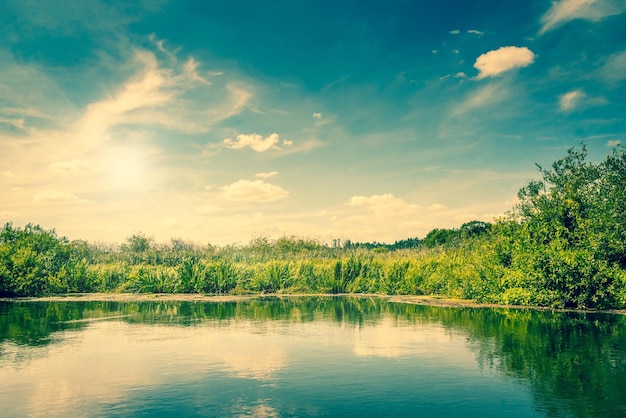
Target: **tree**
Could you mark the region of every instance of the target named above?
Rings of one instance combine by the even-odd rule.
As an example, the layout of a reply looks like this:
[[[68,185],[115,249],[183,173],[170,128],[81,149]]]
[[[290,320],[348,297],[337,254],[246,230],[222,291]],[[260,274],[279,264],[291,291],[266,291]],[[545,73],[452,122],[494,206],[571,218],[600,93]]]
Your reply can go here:
[[[488,222],[474,220],[463,224],[460,228],[460,233],[462,238],[468,238],[473,237],[480,236],[488,232],[491,228],[492,224]]]
[[[129,236],[121,247],[122,252],[125,253],[125,257],[131,264],[152,263],[156,261],[157,256],[155,243],[153,238],[147,236],[140,232]]]
[[[0,232],[0,294],[15,296],[40,296],[46,294],[67,291],[68,269],[72,253],[72,248],[65,237],[57,237],[55,230],[45,230],[38,225],[28,224],[23,228],[14,227],[11,223],[7,223]]]
[[[153,246],[153,239],[148,237],[142,233],[137,233],[127,238],[125,244],[123,244],[123,249],[135,253],[143,253],[149,251]]]
[[[583,143],[580,149],[570,148],[565,157],[555,161],[548,169],[538,165],[543,180],[532,180],[517,193],[520,200],[513,213],[520,226],[513,241],[512,264],[534,278],[534,292],[537,296],[536,303],[549,305],[582,308],[606,308],[615,306],[618,279],[626,266],[625,242],[626,238],[626,209],[624,184],[626,186],[626,156],[623,148],[613,151],[603,162],[596,164],[586,162],[587,151]]]
[[[422,241],[423,244],[428,247],[433,247],[441,245],[451,244],[457,242],[460,236],[460,233],[458,229],[441,229],[435,228],[426,235]]]

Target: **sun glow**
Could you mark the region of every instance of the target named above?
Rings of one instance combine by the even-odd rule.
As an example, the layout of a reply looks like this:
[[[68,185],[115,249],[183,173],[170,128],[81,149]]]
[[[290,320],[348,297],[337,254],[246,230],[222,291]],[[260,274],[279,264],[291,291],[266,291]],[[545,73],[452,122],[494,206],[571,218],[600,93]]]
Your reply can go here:
[[[103,161],[103,173],[106,180],[112,188],[137,188],[143,186],[145,182],[146,162],[144,153],[137,149],[117,147],[109,150],[105,155]]]

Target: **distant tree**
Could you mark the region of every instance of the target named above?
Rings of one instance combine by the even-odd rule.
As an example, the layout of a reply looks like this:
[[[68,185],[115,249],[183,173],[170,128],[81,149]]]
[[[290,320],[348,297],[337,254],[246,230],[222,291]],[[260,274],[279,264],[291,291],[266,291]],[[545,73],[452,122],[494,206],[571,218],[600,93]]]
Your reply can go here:
[[[441,229],[435,228],[426,235],[422,241],[423,244],[428,247],[433,247],[442,245],[446,245],[458,242],[460,235],[460,231],[457,229]]]
[[[125,242],[122,246],[122,249],[134,253],[142,253],[146,252],[152,248],[154,244],[154,240],[151,238],[140,232],[127,238]]]
[[[482,235],[488,232],[491,228],[492,224],[488,222],[474,220],[463,224],[460,228],[460,234],[462,238],[466,238],[478,236]]]
[[[394,250],[399,249],[405,249],[416,248],[420,246],[422,242],[419,238],[410,238],[402,240],[396,241],[389,247]]]
[[[140,232],[129,236],[121,246],[121,250],[125,259],[132,264],[151,263],[155,263],[158,258],[157,249],[153,238],[147,236]]]
[[[196,250],[197,246],[192,242],[190,241],[186,241],[180,238],[172,238],[170,242],[170,249],[176,252],[184,252]]]

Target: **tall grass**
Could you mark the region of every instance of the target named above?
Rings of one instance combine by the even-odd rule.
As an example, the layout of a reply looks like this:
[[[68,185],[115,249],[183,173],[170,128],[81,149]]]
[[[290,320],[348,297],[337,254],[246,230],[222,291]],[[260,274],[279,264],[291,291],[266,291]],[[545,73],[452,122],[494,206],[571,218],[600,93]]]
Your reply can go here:
[[[536,265],[550,255],[537,252],[531,257],[525,257],[523,252],[511,246],[503,233],[470,238],[443,245],[392,250],[361,247],[332,248],[319,243],[290,237],[273,241],[259,237],[246,246],[200,247],[179,242],[170,246],[141,242],[142,237],[136,237],[132,244],[117,247],[50,241],[51,248],[43,251],[27,247],[0,254],[4,258],[0,270],[0,294],[10,292],[19,296],[54,294],[73,292],[197,293],[215,295],[257,293],[265,294],[314,293],[336,294],[341,293],[403,295],[436,295],[493,303],[553,306],[559,296],[537,286],[546,278],[538,277]],[[615,266],[599,266],[596,276],[607,275],[614,278],[606,292],[612,292],[615,307],[626,307],[626,271]],[[563,263],[572,268],[586,260],[578,252],[569,259],[552,257],[544,269],[556,269]]]

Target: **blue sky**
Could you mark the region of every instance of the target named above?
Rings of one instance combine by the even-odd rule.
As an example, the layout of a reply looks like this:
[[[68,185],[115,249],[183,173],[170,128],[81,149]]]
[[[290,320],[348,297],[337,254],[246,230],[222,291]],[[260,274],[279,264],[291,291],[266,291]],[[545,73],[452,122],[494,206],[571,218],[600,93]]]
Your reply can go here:
[[[213,244],[244,243],[255,237],[293,235],[313,238],[387,242],[424,235],[433,228],[455,227],[474,219],[491,221],[513,207],[518,189],[538,174],[534,164],[549,164],[583,140],[595,162],[626,141],[626,4],[624,0],[433,1],[401,0],[371,1],[162,1],[7,0],[0,4],[0,222],[38,223],[72,239],[118,242],[140,231],[164,243],[173,237]]]

